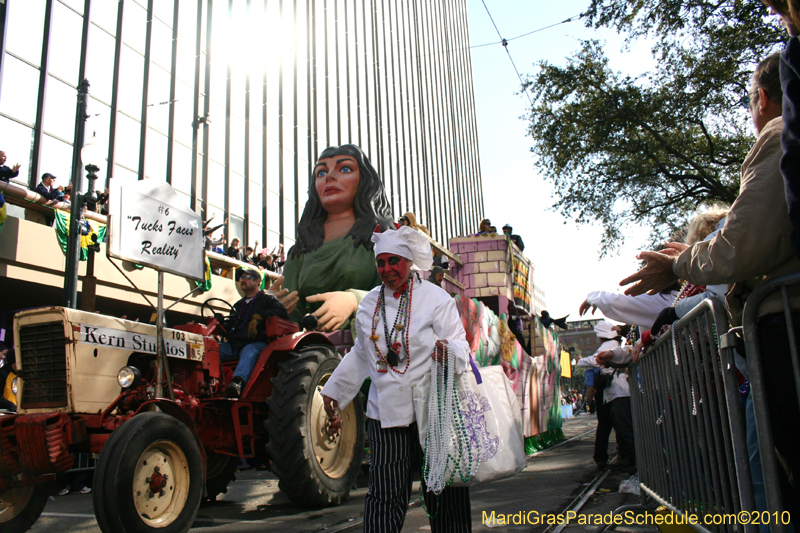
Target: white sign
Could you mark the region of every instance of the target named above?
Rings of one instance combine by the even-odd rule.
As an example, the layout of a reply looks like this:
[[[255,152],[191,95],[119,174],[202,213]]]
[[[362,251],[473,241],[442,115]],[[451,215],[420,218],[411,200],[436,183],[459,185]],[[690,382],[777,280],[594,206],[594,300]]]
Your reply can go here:
[[[78,342],[108,348],[113,348],[150,354],[157,354],[157,337],[128,331],[100,327],[87,324],[81,324],[79,334]],[[186,333],[178,330],[171,330],[164,328],[164,337],[167,356],[175,358],[198,360],[202,360],[204,353],[204,344],[195,344],[186,341]]]
[[[130,183],[120,184],[111,179],[110,196],[110,230],[108,252],[109,256],[152,267],[156,269],[201,281],[204,279],[204,241],[201,218],[185,204],[185,200],[168,184],[148,179]]]

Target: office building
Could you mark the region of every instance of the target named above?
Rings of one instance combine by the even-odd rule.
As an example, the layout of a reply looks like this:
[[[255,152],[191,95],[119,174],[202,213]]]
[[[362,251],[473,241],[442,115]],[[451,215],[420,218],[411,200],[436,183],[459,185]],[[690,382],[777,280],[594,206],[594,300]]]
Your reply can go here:
[[[33,188],[45,171],[57,175],[57,184],[66,185],[73,170],[75,148],[94,134],[108,155],[100,181],[112,177],[124,180],[157,179],[171,183],[206,219],[214,213],[217,223],[227,219],[226,235],[264,246],[291,245],[306,198],[310,171],[316,156],[327,146],[354,142],[363,148],[383,178],[395,217],[412,210],[438,241],[473,232],[484,213],[465,0],[5,0],[0,6],[3,22],[0,67],[0,147],[8,156],[7,165],[22,164],[17,182]],[[86,138],[75,140],[77,87],[84,77],[90,84]],[[10,216],[21,216],[21,209],[12,207]]]

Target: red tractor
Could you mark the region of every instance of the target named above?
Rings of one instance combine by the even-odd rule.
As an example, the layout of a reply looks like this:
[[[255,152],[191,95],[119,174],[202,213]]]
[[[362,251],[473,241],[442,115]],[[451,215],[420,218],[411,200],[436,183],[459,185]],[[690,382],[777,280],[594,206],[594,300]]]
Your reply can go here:
[[[19,376],[17,414],[0,415],[0,531],[26,532],[37,519],[54,488],[56,475],[73,468],[73,453],[100,453],[94,476],[93,503],[98,524],[103,532],[185,532],[192,524],[202,500],[214,500],[232,480],[241,458],[266,460],[279,479],[279,487],[297,504],[313,507],[333,506],[347,499],[361,469],[364,440],[364,406],[360,397],[342,413],[343,431],[334,436],[329,430],[320,390],[340,362],[341,356],[327,336],[314,332],[300,332],[296,324],[274,317],[266,319],[270,343],[260,356],[240,399],[226,399],[223,393],[237,362],[220,363],[217,319],[163,329],[168,363],[162,382],[166,397],[156,397],[156,326],[58,307],[19,312],[13,321]]]

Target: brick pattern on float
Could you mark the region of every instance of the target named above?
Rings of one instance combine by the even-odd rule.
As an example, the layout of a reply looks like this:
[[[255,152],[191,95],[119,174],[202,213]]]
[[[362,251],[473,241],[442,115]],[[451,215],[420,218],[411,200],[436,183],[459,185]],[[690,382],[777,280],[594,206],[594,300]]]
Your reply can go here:
[[[451,275],[457,280],[464,285],[463,295],[470,298],[501,296],[513,300],[512,287],[513,279],[510,272],[508,242],[504,237],[463,237],[450,240],[450,250],[454,253],[460,255],[465,262],[463,267],[451,266]]]

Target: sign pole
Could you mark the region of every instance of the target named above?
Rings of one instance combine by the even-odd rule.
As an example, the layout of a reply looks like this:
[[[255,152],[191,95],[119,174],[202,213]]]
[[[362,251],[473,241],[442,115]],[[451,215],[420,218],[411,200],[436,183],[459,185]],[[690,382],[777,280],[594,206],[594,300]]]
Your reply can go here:
[[[85,202],[81,193],[82,183],[81,149],[84,139],[84,131],[87,114],[87,103],[89,88],[89,81],[85,79],[79,85],[78,94],[74,142],[73,165],[71,180],[72,188],[70,200],[70,220],[66,256],[63,298],[63,307],[77,309],[77,289],[79,273],[80,241],[80,220]]]
[[[156,360],[157,364],[157,379],[155,391],[156,398],[165,398],[162,382],[166,377],[167,387],[167,397],[174,401],[174,392],[172,388],[171,372],[169,368],[163,331],[164,327],[164,304],[163,300],[164,290],[164,272],[158,269],[158,290],[157,313],[157,356]]]
[[[157,356],[156,361],[157,365],[155,393],[156,398],[163,398],[163,384],[162,386],[164,367],[165,353],[163,348],[164,344],[163,339],[163,290],[164,274],[160,269],[158,272],[158,288],[157,311]]]

